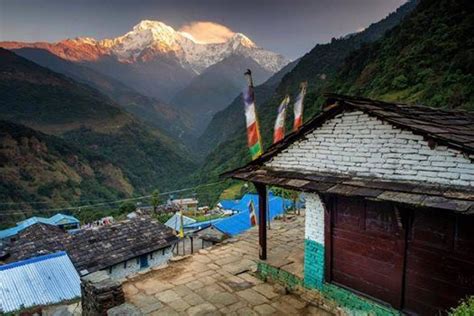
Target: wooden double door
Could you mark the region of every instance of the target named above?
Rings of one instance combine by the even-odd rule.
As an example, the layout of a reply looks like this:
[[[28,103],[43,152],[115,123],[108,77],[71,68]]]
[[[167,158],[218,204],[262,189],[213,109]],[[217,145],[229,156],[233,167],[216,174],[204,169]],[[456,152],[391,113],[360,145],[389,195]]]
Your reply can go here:
[[[339,285],[408,313],[424,315],[435,315],[457,305],[460,298],[474,294],[474,217],[458,215],[444,211],[429,209],[410,209],[398,207],[393,204],[343,197],[327,197],[326,202],[327,209],[326,218],[326,280]]]

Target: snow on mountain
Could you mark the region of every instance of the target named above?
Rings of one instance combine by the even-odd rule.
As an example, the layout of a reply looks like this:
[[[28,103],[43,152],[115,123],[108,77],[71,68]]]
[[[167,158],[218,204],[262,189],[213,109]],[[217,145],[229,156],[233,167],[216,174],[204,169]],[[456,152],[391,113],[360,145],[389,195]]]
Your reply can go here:
[[[144,20],[134,26],[132,30],[124,35],[116,38],[97,41],[90,38],[79,38],[75,39],[83,44],[101,48],[122,62],[132,63],[138,61],[145,62],[161,55],[174,56],[184,68],[190,69],[199,74],[205,69],[231,55],[236,54],[252,58],[265,69],[271,72],[276,72],[290,61],[283,56],[260,48],[244,34],[236,33],[224,43],[204,43],[197,40],[189,33],[174,30],[173,28],[159,21]]]

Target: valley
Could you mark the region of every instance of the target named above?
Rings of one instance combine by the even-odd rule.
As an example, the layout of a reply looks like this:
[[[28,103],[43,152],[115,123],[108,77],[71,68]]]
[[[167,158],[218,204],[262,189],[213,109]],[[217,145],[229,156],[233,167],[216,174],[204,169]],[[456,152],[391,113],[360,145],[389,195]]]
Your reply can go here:
[[[232,181],[221,182],[218,175],[249,161],[241,94],[244,84],[243,72],[250,67],[254,76],[257,109],[264,147],[270,147],[277,106],[287,93],[293,101],[302,81],[308,81],[308,92],[305,97],[304,119],[308,119],[319,112],[326,92],[360,95],[390,101],[428,104],[437,107],[453,106],[467,110],[473,110],[471,41],[464,41],[472,31],[468,10],[462,11],[458,4],[441,1],[437,5],[422,0],[409,1],[388,16],[358,32],[332,39],[329,43],[317,44],[307,53],[293,61],[283,56],[260,47],[243,33],[233,33],[220,42],[204,43],[182,30],[176,30],[162,22],[143,20],[122,36],[98,40],[87,36],[53,42],[0,42],[1,52],[0,67],[1,117],[11,128],[3,132],[10,140],[12,124],[20,124],[19,130],[40,133],[37,139],[51,137],[85,155],[82,163],[95,172],[84,178],[56,154],[51,154],[51,161],[59,160],[48,167],[54,173],[78,173],[67,187],[52,180],[46,183],[52,190],[40,190],[20,177],[20,169],[31,168],[38,163],[27,158],[22,166],[8,167],[11,173],[2,197],[7,202],[22,202],[28,212],[36,207],[27,200],[39,200],[51,207],[67,205],[65,198],[57,198],[60,191],[71,197],[71,203],[92,198],[107,199],[150,194],[154,189],[169,190],[217,182],[215,186],[194,190],[203,204],[213,204],[224,190],[233,185]],[[82,189],[83,183],[92,183],[95,188],[104,187],[104,192]],[[286,131],[291,132],[291,110],[286,123]],[[430,23],[429,35],[420,30]],[[24,193],[11,195],[14,186]],[[434,49],[438,58],[427,58]],[[443,14],[437,14],[441,6],[447,6]],[[454,27],[445,28],[454,21],[461,21]],[[36,174],[48,173],[39,168]],[[3,146],[3,150],[10,152],[12,148]],[[104,175],[106,164],[109,177]],[[48,148],[48,138],[43,143]]]

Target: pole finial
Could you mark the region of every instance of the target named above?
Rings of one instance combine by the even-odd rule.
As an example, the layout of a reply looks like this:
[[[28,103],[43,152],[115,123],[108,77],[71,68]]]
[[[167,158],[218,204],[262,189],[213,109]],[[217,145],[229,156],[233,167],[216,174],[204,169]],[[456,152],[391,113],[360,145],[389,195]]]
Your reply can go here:
[[[250,69],[246,69],[248,70],[243,74],[247,77],[248,85],[251,87],[253,87],[252,73]]]

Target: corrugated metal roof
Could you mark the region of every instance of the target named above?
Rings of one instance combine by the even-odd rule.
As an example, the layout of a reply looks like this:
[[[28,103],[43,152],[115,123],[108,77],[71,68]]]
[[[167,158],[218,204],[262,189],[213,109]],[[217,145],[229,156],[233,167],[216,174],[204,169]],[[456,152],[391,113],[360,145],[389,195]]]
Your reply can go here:
[[[223,219],[212,225],[222,232],[232,236],[233,235],[239,234],[251,228],[249,206],[250,201],[252,201],[254,205],[256,214],[258,221],[259,207],[258,203],[259,199],[257,194],[246,194],[235,209],[239,211],[239,213]],[[292,201],[270,194],[269,193],[268,200],[269,216],[271,220],[282,213],[293,205]]]
[[[40,223],[54,225],[76,224],[80,224],[79,220],[72,216],[61,214],[59,213],[49,218],[39,217],[31,217],[27,219],[17,223],[17,226],[7,229],[0,231],[0,239],[8,238],[17,234],[23,230],[37,223]]]
[[[41,305],[50,305],[81,297],[80,278],[68,256],[65,252],[58,252],[56,253],[37,257],[0,266],[0,313],[6,313]]]
[[[181,228],[181,222],[180,215],[179,213],[175,213],[164,225],[171,228],[176,231],[179,231]],[[196,222],[197,221],[189,217],[183,215],[183,224],[186,229],[186,227],[187,225],[192,224]]]

